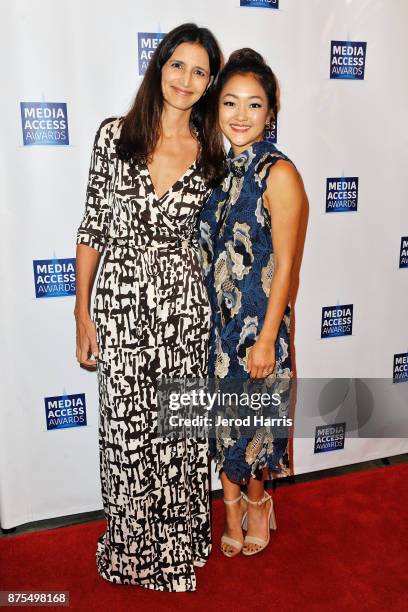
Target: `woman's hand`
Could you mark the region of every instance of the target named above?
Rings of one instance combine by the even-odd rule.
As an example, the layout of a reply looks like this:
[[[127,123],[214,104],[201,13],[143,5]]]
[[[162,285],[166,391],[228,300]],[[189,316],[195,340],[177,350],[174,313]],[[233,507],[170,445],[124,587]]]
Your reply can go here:
[[[80,315],[82,316],[75,315],[76,319],[76,358],[81,365],[92,368],[96,368],[96,360],[89,358],[93,354],[96,358],[99,352],[97,341],[96,330],[95,326],[89,315]]]
[[[260,336],[248,352],[247,369],[251,378],[264,378],[274,371],[276,358],[275,355],[275,349],[274,342],[270,341],[265,341]]]

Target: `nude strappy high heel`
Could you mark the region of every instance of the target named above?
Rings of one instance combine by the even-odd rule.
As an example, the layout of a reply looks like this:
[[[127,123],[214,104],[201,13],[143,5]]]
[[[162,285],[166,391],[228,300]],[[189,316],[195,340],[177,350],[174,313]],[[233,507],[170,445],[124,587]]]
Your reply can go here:
[[[242,495],[245,501],[250,504],[260,506],[269,501],[270,507],[269,506],[268,521],[269,527],[267,540],[262,539],[254,536],[245,535],[243,546],[246,544],[254,544],[258,546],[258,548],[254,550],[247,550],[243,549],[242,552],[245,556],[251,556],[260,552],[266,548],[269,543],[270,537],[270,529],[276,530],[277,526],[272,497],[265,491],[262,499],[257,501],[252,501],[248,496],[243,493]],[[243,517],[242,524],[244,529],[247,530],[248,519],[246,511]]]
[[[237,552],[232,553],[224,551],[221,546],[221,550],[225,556],[229,557],[233,557],[240,553],[244,543],[239,541],[224,534],[223,534],[221,538],[221,545],[224,544],[231,546],[235,548]],[[239,502],[243,499],[243,495],[241,492],[240,496],[233,500],[228,500],[224,499],[224,504],[229,505]],[[242,515],[241,525],[243,525],[244,517],[246,516],[246,512]]]

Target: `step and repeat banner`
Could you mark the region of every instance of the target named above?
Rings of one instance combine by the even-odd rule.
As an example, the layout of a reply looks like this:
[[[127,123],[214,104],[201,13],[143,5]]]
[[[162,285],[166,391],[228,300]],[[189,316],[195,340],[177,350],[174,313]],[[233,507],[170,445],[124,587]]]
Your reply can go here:
[[[193,21],[214,31],[226,58],[232,50],[248,45],[262,53],[280,79],[281,112],[268,137],[295,162],[303,177],[310,208],[295,305],[294,334],[298,383],[293,448],[295,474],[407,452],[408,332],[407,328],[408,234],[406,171],[408,164],[407,106],[408,92],[408,3],[402,0],[118,0],[113,4],[108,0],[3,0],[1,26],[3,91],[0,103],[2,107],[1,176],[2,194],[1,287],[2,346],[1,357],[2,387],[0,431],[0,523],[4,529],[35,520],[101,509],[98,455],[98,399],[96,374],[80,368],[75,358],[75,237],[84,210],[87,176],[94,134],[102,119],[127,112],[153,51],[165,33],[182,22]],[[213,473],[212,488],[219,489],[219,481]]]

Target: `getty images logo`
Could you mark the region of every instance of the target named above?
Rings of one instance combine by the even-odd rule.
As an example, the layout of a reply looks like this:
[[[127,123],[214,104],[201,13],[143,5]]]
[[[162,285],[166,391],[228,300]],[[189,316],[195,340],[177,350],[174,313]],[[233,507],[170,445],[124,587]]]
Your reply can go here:
[[[240,6],[243,7],[256,7],[263,8],[278,9],[279,7],[279,0],[240,0]]]
[[[138,51],[139,71],[139,75],[144,75],[146,71],[149,62],[154,52],[165,35],[165,33],[154,33],[138,32]]]
[[[75,258],[69,258],[65,259],[33,260],[35,290],[36,298],[53,297],[71,296],[76,294],[76,275]]]
[[[76,394],[48,397],[44,398],[46,418],[47,430],[84,426],[88,425],[87,424],[86,407],[85,394]]]
[[[339,79],[364,80],[367,42],[335,41],[331,41],[330,79]]]
[[[344,212],[357,211],[358,199],[358,191],[359,181],[358,177],[341,177],[337,178],[327,178],[326,189],[326,212]]]
[[[21,102],[20,105],[24,146],[31,145],[69,145],[68,121],[67,114],[67,107],[66,103],[48,102]]]
[[[321,338],[337,337],[350,335],[352,334],[353,318],[353,304],[348,304],[346,305],[339,305],[322,307]]]
[[[399,261],[399,268],[408,268],[408,236],[401,238],[400,254]]]

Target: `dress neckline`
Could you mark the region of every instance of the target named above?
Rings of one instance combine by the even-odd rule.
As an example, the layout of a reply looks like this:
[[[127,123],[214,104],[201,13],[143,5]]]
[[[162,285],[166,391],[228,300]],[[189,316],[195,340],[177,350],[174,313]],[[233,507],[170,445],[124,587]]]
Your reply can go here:
[[[147,161],[143,162],[146,170],[146,174],[147,180],[152,189],[154,197],[157,202],[160,202],[173,190],[174,186],[184,179],[196,166],[197,162],[196,158],[188,167],[180,177],[171,185],[169,187],[159,198],[157,192],[150,174],[150,172]]]
[[[270,141],[263,140],[255,142],[246,149],[235,156],[234,155],[232,147],[230,149],[227,156],[227,163],[230,170],[235,176],[241,177],[245,174],[253,161],[258,155],[264,151],[266,145],[271,145]]]

